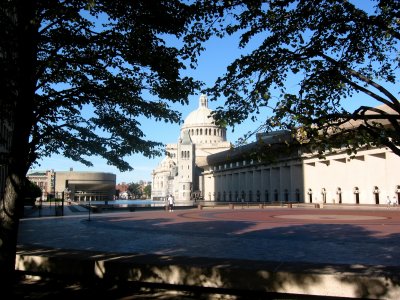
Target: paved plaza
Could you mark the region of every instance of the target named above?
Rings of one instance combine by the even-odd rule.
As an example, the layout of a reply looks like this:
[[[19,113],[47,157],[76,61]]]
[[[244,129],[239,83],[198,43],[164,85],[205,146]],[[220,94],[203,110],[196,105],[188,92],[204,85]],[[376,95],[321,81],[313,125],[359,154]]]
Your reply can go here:
[[[120,212],[88,214],[85,210],[67,206],[63,217],[45,216],[44,210],[41,216],[36,213],[21,220],[19,234],[19,245],[109,252],[154,254],[176,256],[238,259],[266,261],[358,265],[369,265],[391,267],[400,267],[400,208],[381,208],[334,209],[270,207],[255,209],[248,208],[222,209],[218,208],[192,209],[178,209],[173,212],[168,212],[160,209],[148,211],[142,210]]]

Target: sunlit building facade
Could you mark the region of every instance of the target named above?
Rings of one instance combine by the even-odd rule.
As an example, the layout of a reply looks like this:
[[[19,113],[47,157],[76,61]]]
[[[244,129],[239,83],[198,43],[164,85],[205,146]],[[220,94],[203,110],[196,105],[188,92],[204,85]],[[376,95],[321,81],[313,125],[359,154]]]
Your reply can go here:
[[[307,152],[300,145],[289,153],[280,149],[285,149],[285,144],[294,142],[289,132],[281,131],[258,135],[255,142],[241,147],[233,148],[227,140],[226,129],[216,126],[210,115],[212,111],[208,107],[206,95],[202,95],[199,100],[199,108],[188,115],[181,129],[180,136],[177,144],[167,144],[166,149],[167,155],[153,172],[152,199],[163,199],[170,193],[180,205],[191,205],[196,201],[227,202],[299,203],[338,204],[360,204],[377,205],[386,204],[389,198],[391,202],[400,201],[400,179],[398,175],[400,168],[400,158],[387,148],[360,149],[354,157],[350,158],[346,151],[337,151],[321,159],[315,154]],[[250,154],[256,152],[260,141],[272,145],[270,150],[274,160],[269,161],[252,159]]]
[[[300,146],[290,154],[278,155],[273,163],[268,163],[251,159],[248,154],[257,148],[258,141],[249,145],[214,155],[208,156],[208,165],[203,173],[203,191],[205,199],[209,201],[226,202],[251,202],[282,203],[297,202],[325,204],[387,204],[388,197],[392,202],[400,200],[400,179],[398,175],[400,168],[400,158],[387,148],[362,149],[352,158],[344,151],[326,155],[325,159],[320,159],[317,155],[304,152]],[[267,134],[262,137],[269,143],[278,147],[286,141],[290,138],[290,134],[283,132]]]
[[[201,95],[199,99],[199,104],[198,108],[189,114],[186,118],[181,128],[178,143],[166,145],[166,155],[157,167],[152,174],[152,199],[159,200],[164,200],[170,193],[175,199],[176,205],[191,205],[202,193],[201,188],[203,184],[200,180],[202,172],[207,163],[207,158],[210,154],[214,154],[229,149],[231,145],[226,138],[226,128],[216,125],[214,120],[211,115],[212,110],[208,108],[208,100],[206,95]]]

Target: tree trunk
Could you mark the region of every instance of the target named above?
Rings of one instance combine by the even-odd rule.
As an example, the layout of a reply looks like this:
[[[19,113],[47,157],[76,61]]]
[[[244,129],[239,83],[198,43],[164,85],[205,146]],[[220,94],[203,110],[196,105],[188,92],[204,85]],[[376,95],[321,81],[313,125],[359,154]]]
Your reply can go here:
[[[9,125],[10,133],[7,138],[11,141],[6,161],[6,181],[5,192],[0,202],[0,276],[3,285],[2,294],[11,291],[15,273],[15,261],[19,222],[23,208],[24,192],[24,185],[29,167],[29,137],[32,126],[34,97],[35,91],[34,69],[36,53],[34,43],[35,38],[34,9],[34,1],[15,0],[7,2],[8,7],[2,9],[8,15],[7,33],[12,42],[7,43],[8,49],[2,49],[3,59],[7,66],[5,79],[10,90],[6,94],[7,99],[2,99],[7,115],[2,121]]]
[[[11,287],[14,279],[15,261],[16,250],[20,213],[23,208],[23,204],[21,194],[21,189],[23,182],[22,178],[16,174],[9,174],[13,172],[9,172],[6,183],[4,199],[2,199],[0,206],[0,214],[1,226],[0,237],[1,241],[0,250],[0,276],[5,280],[4,285],[5,288]]]

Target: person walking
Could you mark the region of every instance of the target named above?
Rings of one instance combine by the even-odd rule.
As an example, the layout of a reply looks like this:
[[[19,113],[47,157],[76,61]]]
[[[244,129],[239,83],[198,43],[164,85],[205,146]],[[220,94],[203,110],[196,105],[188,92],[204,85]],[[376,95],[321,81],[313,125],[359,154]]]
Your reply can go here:
[[[398,200],[396,196],[396,195],[393,196],[392,205],[394,206],[398,206]]]
[[[169,212],[173,212],[174,200],[171,194],[170,196],[169,194],[168,198]]]
[[[391,201],[389,196],[387,196],[387,208],[390,208],[391,204]]]

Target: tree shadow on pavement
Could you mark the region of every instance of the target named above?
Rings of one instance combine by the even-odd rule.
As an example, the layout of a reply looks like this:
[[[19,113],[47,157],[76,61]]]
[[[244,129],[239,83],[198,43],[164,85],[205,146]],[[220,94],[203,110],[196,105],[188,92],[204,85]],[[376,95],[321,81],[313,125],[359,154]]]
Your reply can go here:
[[[131,282],[143,284],[165,284],[172,290],[181,287],[192,288],[196,287],[222,289],[226,294],[251,293],[268,293],[278,299],[282,294],[300,298],[306,295],[325,296],[322,291],[328,289],[338,292],[332,296],[364,298],[393,299],[399,295],[399,264],[396,259],[400,249],[400,234],[391,234],[384,236],[377,236],[375,232],[367,230],[361,226],[349,224],[309,224],[277,227],[266,229],[256,229],[256,222],[246,221],[199,221],[173,222],[168,218],[145,220],[121,220],[107,218],[84,223],[82,236],[77,235],[73,245],[79,245],[77,249],[65,247],[59,248],[46,248],[47,244],[19,248],[19,269],[49,276],[64,276],[78,280],[97,279],[108,283],[110,287]],[[106,243],[104,237],[96,238],[99,233],[107,234]],[[114,243],[113,234],[120,239],[118,243]],[[88,238],[87,233],[93,233],[93,237]],[[94,247],[87,251],[89,243]],[[87,292],[93,292],[93,285]],[[82,284],[82,291],[86,290]],[[187,299],[193,299],[186,295]]]

